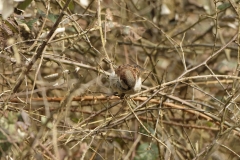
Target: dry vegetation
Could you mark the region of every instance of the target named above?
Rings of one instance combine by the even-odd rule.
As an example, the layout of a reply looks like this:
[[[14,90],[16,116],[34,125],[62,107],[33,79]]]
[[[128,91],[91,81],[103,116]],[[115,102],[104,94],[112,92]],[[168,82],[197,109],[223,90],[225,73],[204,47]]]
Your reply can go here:
[[[71,160],[80,159],[118,159],[147,160],[164,159],[177,160],[196,159],[235,160],[240,159],[239,92],[239,79],[238,75],[240,65],[239,30],[240,4],[234,0],[138,0],[90,0],[87,5],[78,0],[27,0],[16,6],[23,11],[16,11],[5,20],[1,17],[0,48],[0,102],[1,106],[0,115],[0,153],[2,159],[67,159]],[[110,72],[110,65],[128,64],[137,64],[142,67],[143,86],[141,92],[121,99],[117,96],[112,96],[109,86],[108,76]]]

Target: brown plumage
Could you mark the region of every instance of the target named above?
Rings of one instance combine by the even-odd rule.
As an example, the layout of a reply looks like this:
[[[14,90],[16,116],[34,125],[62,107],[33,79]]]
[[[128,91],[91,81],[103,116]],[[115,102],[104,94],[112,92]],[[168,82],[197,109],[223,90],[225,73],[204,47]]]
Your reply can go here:
[[[141,89],[141,83],[142,85],[139,68],[137,65],[132,65],[128,64],[126,65],[122,65],[115,69],[115,71],[111,73],[110,78],[109,76],[110,81],[110,85],[112,89],[116,94],[116,92],[119,94],[131,94],[139,92]]]

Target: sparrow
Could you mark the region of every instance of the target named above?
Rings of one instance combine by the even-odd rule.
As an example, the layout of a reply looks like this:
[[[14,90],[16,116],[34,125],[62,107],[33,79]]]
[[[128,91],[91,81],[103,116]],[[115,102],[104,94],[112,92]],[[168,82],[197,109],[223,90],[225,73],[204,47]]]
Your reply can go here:
[[[139,92],[141,89],[142,82],[141,80],[140,71],[141,67],[137,65],[133,65],[127,64],[126,65],[122,65],[118,67],[111,73],[109,77],[110,83],[110,87],[112,88],[113,92],[118,94],[122,96],[121,97],[125,95],[126,94],[133,94]]]

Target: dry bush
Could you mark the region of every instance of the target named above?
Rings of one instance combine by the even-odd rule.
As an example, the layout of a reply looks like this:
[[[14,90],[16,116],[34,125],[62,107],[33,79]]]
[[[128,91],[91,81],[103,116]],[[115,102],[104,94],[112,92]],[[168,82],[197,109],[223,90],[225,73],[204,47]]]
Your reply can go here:
[[[1,98],[0,139],[0,149],[2,159],[131,159],[139,160],[170,159],[228,159],[234,160],[240,158],[239,139],[240,134],[239,119],[239,79],[238,75],[240,61],[239,47],[239,23],[240,11],[239,4],[233,0],[225,1],[178,0],[172,1],[155,1],[133,0],[126,1],[96,0],[91,1],[86,5],[81,1],[34,0],[19,14],[15,13],[5,20],[1,19],[0,88]],[[108,78],[111,65],[137,64],[143,68],[142,74],[143,84],[141,92],[122,98],[111,95]]]

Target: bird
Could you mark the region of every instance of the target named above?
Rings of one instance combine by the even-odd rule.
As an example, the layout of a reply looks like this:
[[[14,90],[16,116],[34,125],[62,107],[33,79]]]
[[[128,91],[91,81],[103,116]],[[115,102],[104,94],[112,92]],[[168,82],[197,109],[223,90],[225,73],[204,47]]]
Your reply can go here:
[[[114,95],[115,94],[121,95],[119,96],[122,97],[127,94],[128,95],[140,92],[142,83],[140,73],[141,67],[137,65],[125,64],[126,65],[121,65],[115,68],[115,70],[111,72],[110,76],[109,77],[110,82],[110,86],[113,91]]]

